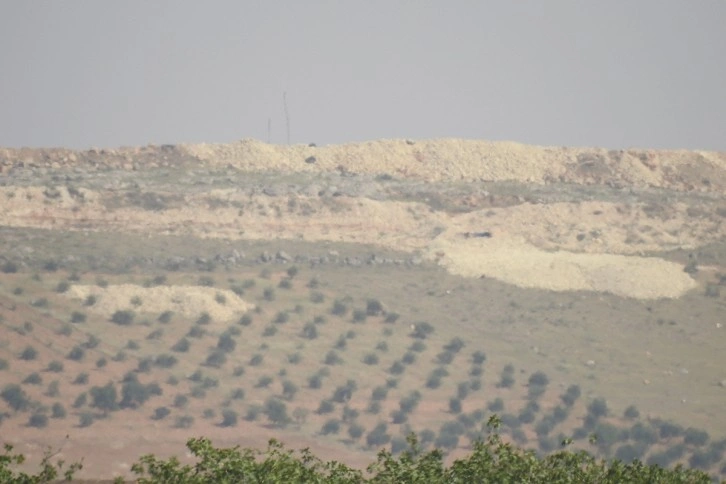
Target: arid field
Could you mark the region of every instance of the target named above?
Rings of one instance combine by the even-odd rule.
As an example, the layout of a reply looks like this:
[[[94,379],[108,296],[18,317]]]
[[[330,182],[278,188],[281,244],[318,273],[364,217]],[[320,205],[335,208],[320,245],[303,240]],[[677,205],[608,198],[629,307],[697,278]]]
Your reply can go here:
[[[488,416],[502,416],[505,437],[544,454],[558,449],[563,438],[604,458],[639,459],[668,466],[681,463],[726,477],[726,153],[526,146],[518,143],[444,139],[427,141],[385,140],[336,146],[268,145],[251,139],[223,145],[171,145],[77,151],[62,149],[0,149],[0,441],[12,444],[36,465],[48,445],[66,460],[84,459],[80,478],[131,477],[130,465],[145,453],[186,458],[184,444],[189,437],[208,436],[216,444],[263,448],[272,437],[294,448],[309,447],[322,457],[364,467],[382,446],[400,452],[410,431],[456,458],[484,433]]]

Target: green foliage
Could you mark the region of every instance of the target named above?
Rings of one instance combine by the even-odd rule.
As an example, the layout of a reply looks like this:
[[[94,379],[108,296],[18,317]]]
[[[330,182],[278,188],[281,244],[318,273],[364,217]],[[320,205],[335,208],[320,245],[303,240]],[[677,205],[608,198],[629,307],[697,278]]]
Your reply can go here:
[[[37,473],[31,474],[14,470],[13,467],[22,465],[25,461],[25,456],[21,454],[17,454],[13,453],[13,446],[9,444],[4,444],[4,451],[0,456],[0,482],[10,484],[30,484],[56,482],[61,479],[68,481],[72,481],[76,473],[83,468],[82,463],[77,462],[73,463],[66,467],[63,460],[53,461],[54,457],[60,453],[61,448],[54,452],[48,447],[45,451]]]

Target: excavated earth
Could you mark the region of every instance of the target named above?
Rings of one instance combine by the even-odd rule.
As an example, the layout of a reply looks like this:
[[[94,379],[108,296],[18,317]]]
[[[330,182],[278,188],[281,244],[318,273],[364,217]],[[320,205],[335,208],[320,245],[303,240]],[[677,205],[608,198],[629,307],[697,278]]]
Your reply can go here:
[[[316,242],[355,242],[408,252],[417,257],[435,261],[454,274],[470,277],[489,277],[516,285],[560,291],[587,290],[643,299],[675,298],[697,287],[681,263],[659,256],[674,251],[695,251],[700,247],[723,241],[726,230],[726,154],[709,152],[628,150],[539,147],[510,143],[444,139],[419,142],[396,140],[334,146],[274,146],[247,139],[234,144],[165,146],[77,152],[60,149],[0,149],[0,197],[2,201],[1,226],[82,231],[129,231],[147,234],[185,235],[232,240],[286,239]]]

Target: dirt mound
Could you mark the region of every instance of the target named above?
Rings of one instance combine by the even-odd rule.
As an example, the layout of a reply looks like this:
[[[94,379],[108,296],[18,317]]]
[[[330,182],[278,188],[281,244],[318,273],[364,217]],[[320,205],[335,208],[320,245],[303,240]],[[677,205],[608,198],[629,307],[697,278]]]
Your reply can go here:
[[[606,184],[614,186],[646,186],[668,188],[684,191],[690,190],[726,192],[726,153],[673,150],[608,150],[597,148],[542,147],[511,142],[496,142],[455,139],[444,139],[424,141],[385,140],[319,147],[301,145],[287,146],[271,145],[248,139],[236,143],[183,145],[182,148],[195,157],[211,164],[229,165],[244,170],[315,171],[329,171],[336,170],[372,174],[387,173],[391,175],[429,180],[512,181],[543,183],[554,181],[589,184]]]
[[[208,313],[213,321],[225,321],[232,320],[253,307],[240,298],[231,291],[199,286],[168,286],[146,287],[130,284],[123,284],[104,287],[92,285],[72,285],[65,295],[76,299],[84,300],[89,296],[94,295],[98,300],[88,309],[108,317],[118,310],[131,310],[141,313],[158,314],[168,310],[185,317],[195,318],[204,313]]]
[[[490,277],[519,286],[557,291],[572,291],[583,290],[601,292],[640,299],[676,298],[697,286],[696,282],[677,264],[658,258],[604,254],[578,254],[565,251],[547,252],[530,245],[505,239],[471,239],[456,241],[440,240],[433,244],[428,254],[451,272],[467,277]]]

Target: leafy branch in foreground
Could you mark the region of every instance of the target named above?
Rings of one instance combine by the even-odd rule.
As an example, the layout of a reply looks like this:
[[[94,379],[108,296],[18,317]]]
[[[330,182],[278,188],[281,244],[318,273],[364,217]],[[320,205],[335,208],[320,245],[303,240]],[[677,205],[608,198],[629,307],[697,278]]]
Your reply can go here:
[[[628,464],[618,461],[597,460],[585,451],[572,452],[565,449],[541,459],[532,450],[524,450],[502,440],[497,432],[501,421],[493,415],[488,422],[489,433],[486,439],[475,444],[473,451],[468,457],[457,460],[448,468],[444,465],[444,455],[441,450],[423,451],[414,433],[407,437],[408,448],[396,457],[388,450],[379,451],[376,462],[368,466],[366,474],[335,461],[323,462],[306,449],[298,453],[285,449],[281,443],[271,440],[266,451],[234,448],[220,449],[213,447],[209,439],[192,439],[186,445],[199,462],[195,465],[182,465],[175,457],[162,461],[151,455],[147,455],[131,468],[141,483],[168,482],[202,483],[207,482],[243,482],[390,483],[450,483],[495,482],[539,483],[544,482],[597,483],[711,483],[709,476],[701,471],[688,469],[679,466],[671,470],[652,465],[648,466],[638,461]],[[571,443],[565,440],[563,447]]]
[[[637,460],[629,464],[618,461],[597,460],[585,451],[572,452],[564,448],[572,442],[565,439],[562,451],[540,458],[531,450],[525,450],[502,440],[498,432],[501,422],[496,415],[490,418],[487,425],[489,432],[485,439],[476,443],[470,456],[455,461],[447,468],[444,462],[444,453],[440,450],[423,451],[414,433],[407,437],[407,448],[397,456],[387,450],[379,451],[376,462],[368,466],[365,473],[335,461],[323,462],[308,449],[297,451],[288,450],[276,440],[270,440],[266,450],[231,448],[215,448],[208,438],[192,438],[186,444],[197,464],[182,464],[175,456],[164,461],[151,454],[143,456],[131,469],[140,484],[163,483],[284,483],[292,482],[333,483],[424,483],[429,484],[485,482],[550,483],[662,483],[666,484],[687,483],[711,483],[711,478],[702,471],[682,468],[665,469],[656,465],[646,465]],[[18,484],[47,482],[57,479],[64,466],[64,462],[50,463],[55,454],[46,453],[39,474],[33,475],[13,472],[10,467],[24,463],[24,456],[12,454],[12,446],[5,445],[5,454],[0,455],[0,482]],[[74,463],[63,474],[69,481],[82,464]]]
[[[22,465],[25,461],[24,454],[13,454],[13,446],[9,444],[4,444],[4,453],[0,455],[0,482],[8,484],[27,484],[46,483],[59,480],[60,476],[67,481],[71,481],[76,472],[83,468],[82,462],[76,462],[71,464],[65,469],[65,461],[61,460],[53,462],[53,458],[61,452],[63,446],[53,453],[49,447],[45,452],[42,460],[40,464],[40,469],[37,474],[29,474],[22,472],[13,471],[12,467]]]

